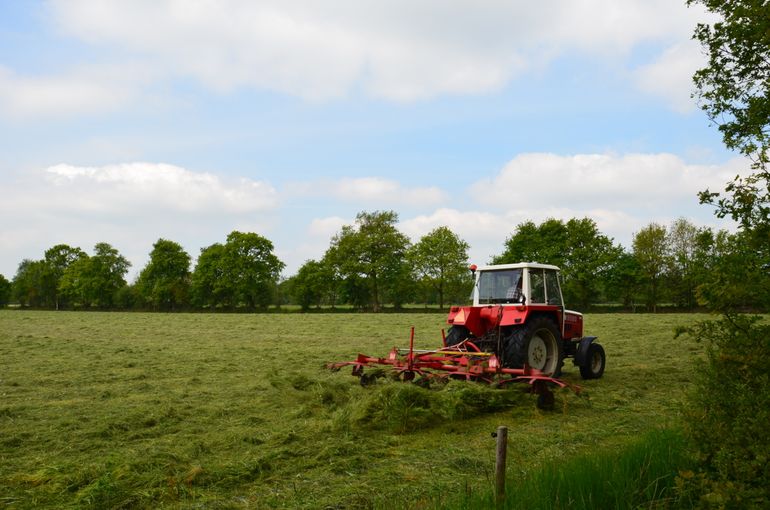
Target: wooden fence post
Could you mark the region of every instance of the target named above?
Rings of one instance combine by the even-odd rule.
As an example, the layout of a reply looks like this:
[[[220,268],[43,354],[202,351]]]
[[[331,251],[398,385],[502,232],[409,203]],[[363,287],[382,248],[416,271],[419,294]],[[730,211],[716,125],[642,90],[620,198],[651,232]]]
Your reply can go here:
[[[505,483],[506,465],[507,443],[507,432],[508,430],[506,426],[499,426],[496,435],[496,463],[495,467],[496,491],[496,501],[499,508],[505,500]]]

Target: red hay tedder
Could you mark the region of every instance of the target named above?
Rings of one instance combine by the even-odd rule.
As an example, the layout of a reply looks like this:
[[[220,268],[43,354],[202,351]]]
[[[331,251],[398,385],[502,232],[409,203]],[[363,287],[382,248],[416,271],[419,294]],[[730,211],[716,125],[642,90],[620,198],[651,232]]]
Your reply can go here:
[[[428,381],[433,378],[448,378],[491,383],[504,387],[512,383],[528,383],[531,392],[538,394],[538,406],[545,408],[552,407],[554,398],[548,386],[569,387],[579,394],[581,387],[559,380],[564,359],[571,358],[584,379],[596,379],[603,375],[606,358],[604,350],[595,337],[583,336],[583,314],[564,309],[557,266],[533,263],[482,266],[471,266],[474,276],[473,305],[451,307],[447,321],[451,325],[446,336],[442,329],[443,347],[435,350],[414,350],[414,328],[412,328],[409,349],[393,348],[386,357],[373,357],[361,354],[354,360],[329,364],[329,368],[336,370],[351,365],[353,375],[359,377],[362,385],[369,385],[377,375],[365,373],[367,367],[387,368],[402,381]]]

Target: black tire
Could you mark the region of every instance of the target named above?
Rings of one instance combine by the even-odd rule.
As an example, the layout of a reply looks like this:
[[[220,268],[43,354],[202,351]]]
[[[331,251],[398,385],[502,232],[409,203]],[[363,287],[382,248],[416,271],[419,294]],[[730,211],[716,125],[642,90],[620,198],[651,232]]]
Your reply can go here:
[[[504,366],[512,368],[522,368],[525,363],[531,367],[541,371],[545,375],[553,377],[560,377],[563,363],[563,353],[561,336],[553,321],[546,317],[533,317],[523,326],[512,328],[505,341],[504,348]]]
[[[583,379],[596,379],[601,378],[605,369],[606,359],[605,351],[601,345],[597,343],[591,343],[586,351],[585,362],[580,368],[580,372]]]
[[[446,345],[447,347],[456,345],[463,341],[471,336],[470,332],[467,328],[463,326],[455,325],[456,326],[451,326],[446,336]]]

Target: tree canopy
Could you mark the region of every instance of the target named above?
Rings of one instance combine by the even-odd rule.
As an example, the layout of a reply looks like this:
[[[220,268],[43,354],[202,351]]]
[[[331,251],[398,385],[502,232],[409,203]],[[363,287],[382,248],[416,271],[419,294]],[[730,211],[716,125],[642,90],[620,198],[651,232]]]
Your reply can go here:
[[[345,281],[345,291],[354,303],[360,306],[368,302],[374,311],[379,311],[384,298],[389,294],[391,298],[403,299],[403,295],[393,292],[404,278],[410,278],[404,270],[404,258],[410,245],[409,239],[395,227],[399,216],[393,211],[376,211],[374,212],[360,212],[356,217],[355,225],[344,225],[341,231],[333,237],[326,257]]]
[[[187,303],[190,284],[190,257],[178,243],[160,238],[153,246],[148,263],[139,275],[136,284],[139,293],[147,303],[158,309],[167,310],[173,310],[181,304]]]
[[[196,302],[202,305],[217,306],[228,308],[243,306],[250,309],[263,308],[272,303],[278,279],[285,265],[273,252],[274,247],[271,241],[259,234],[234,231],[228,235],[224,245],[218,243],[202,249],[195,271],[192,276],[192,286]]]
[[[765,2],[753,0],[687,0],[688,5],[701,4],[720,17],[718,22],[697,24],[693,37],[700,42],[708,57],[708,65],[694,74],[696,95],[703,109],[722,134],[726,147],[735,150],[751,159],[753,173],[746,177],[738,177],[726,185],[725,194],[706,190],[700,194],[701,202],[715,205],[718,217],[730,217],[739,222],[743,230],[752,234],[750,239],[763,254],[765,263],[770,262],[770,173],[767,166],[770,146],[770,10]]]
[[[470,281],[470,273],[468,269],[468,243],[461,239],[446,226],[442,226],[433,230],[421,238],[411,249],[409,259],[418,279],[426,286],[437,294],[439,307],[443,308],[445,300],[445,295],[449,294],[468,293],[466,288]]]
[[[566,301],[580,307],[585,308],[600,297],[600,290],[614,261],[623,250],[613,244],[613,240],[600,232],[594,221],[588,218],[564,220],[551,218],[538,225],[529,220],[517,226],[515,232],[506,240],[504,252],[493,259],[494,263],[537,262],[558,265],[561,269],[564,282],[563,289]]]

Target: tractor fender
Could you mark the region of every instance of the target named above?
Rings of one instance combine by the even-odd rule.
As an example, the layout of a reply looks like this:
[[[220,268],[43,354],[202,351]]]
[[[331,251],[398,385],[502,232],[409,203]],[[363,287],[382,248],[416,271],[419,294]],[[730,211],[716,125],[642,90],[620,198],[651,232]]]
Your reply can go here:
[[[579,344],[575,354],[574,365],[579,366],[583,366],[586,361],[586,356],[589,346],[599,337],[593,336],[587,336],[589,337],[584,337],[579,340]]]

